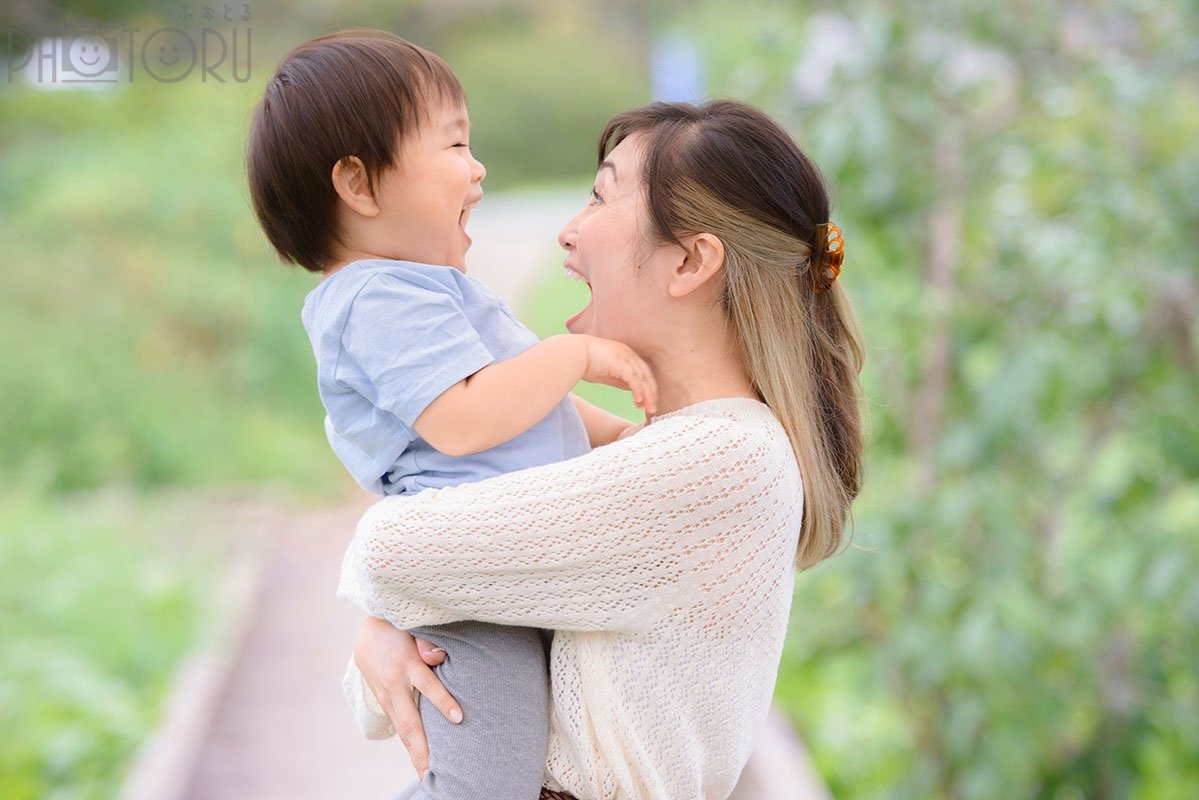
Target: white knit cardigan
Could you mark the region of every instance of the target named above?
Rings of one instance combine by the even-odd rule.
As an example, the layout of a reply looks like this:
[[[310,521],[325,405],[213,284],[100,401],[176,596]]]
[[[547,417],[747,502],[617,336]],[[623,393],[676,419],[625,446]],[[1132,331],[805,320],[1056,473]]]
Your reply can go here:
[[[802,488],[796,460],[783,428],[766,405],[746,397],[704,401],[658,417],[636,435],[574,459],[473,483],[381,500],[363,516],[344,562],[338,596],[402,629],[467,619],[555,629],[551,656],[552,710],[545,784],[587,800],[724,800],[732,790],[758,739],[772,696],[788,621],[802,506]],[[364,734],[377,739],[393,734],[391,726],[351,659],[344,686]]]

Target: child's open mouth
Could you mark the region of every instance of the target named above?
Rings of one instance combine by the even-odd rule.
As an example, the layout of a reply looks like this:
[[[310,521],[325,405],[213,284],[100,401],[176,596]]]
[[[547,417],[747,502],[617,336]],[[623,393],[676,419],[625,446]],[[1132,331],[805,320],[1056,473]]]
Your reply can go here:
[[[481,198],[478,198],[465,205],[460,213],[459,220],[460,226],[464,231],[472,211],[478,204]]]

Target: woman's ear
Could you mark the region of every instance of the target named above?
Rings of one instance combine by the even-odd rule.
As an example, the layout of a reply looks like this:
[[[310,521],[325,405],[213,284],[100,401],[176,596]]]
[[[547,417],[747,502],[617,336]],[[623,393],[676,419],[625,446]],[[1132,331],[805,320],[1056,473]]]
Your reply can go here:
[[[682,243],[686,251],[685,257],[674,269],[668,288],[670,295],[676,298],[682,297],[705,285],[710,285],[709,280],[723,269],[725,258],[725,251],[723,243],[718,237],[708,233],[702,233],[683,238]]]
[[[341,201],[353,211],[365,217],[376,217],[380,210],[371,187],[367,172],[361,159],[356,156],[346,156],[334,163],[331,175],[332,184]]]

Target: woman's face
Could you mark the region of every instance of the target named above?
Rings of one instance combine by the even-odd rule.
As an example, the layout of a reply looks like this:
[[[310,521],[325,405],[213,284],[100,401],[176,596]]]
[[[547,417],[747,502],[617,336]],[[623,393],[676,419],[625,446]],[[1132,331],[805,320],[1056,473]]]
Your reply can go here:
[[[642,353],[658,321],[653,310],[661,311],[661,301],[666,298],[663,263],[677,247],[653,245],[647,234],[648,224],[641,173],[642,157],[638,137],[635,133],[613,149],[598,170],[590,201],[559,233],[559,243],[568,253],[564,263],[570,277],[585,281],[591,290],[591,300],[584,309],[566,321],[566,327],[573,333],[589,334],[622,341]]]

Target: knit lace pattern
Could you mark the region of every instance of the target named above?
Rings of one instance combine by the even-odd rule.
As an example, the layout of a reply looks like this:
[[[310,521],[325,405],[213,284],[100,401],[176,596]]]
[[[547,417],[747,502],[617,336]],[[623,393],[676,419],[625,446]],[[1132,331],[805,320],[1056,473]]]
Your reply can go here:
[[[769,707],[789,618],[802,509],[802,487],[796,459],[783,428],[766,405],[747,397],[704,401],[658,417],[638,433],[577,458],[481,481],[380,500],[365,514],[345,555],[338,596],[402,629],[466,620],[555,629],[551,658],[552,710],[545,783],[550,789],[597,800],[724,798],[731,792],[758,739]],[[395,734],[351,659],[344,689],[363,733],[373,739]]]

